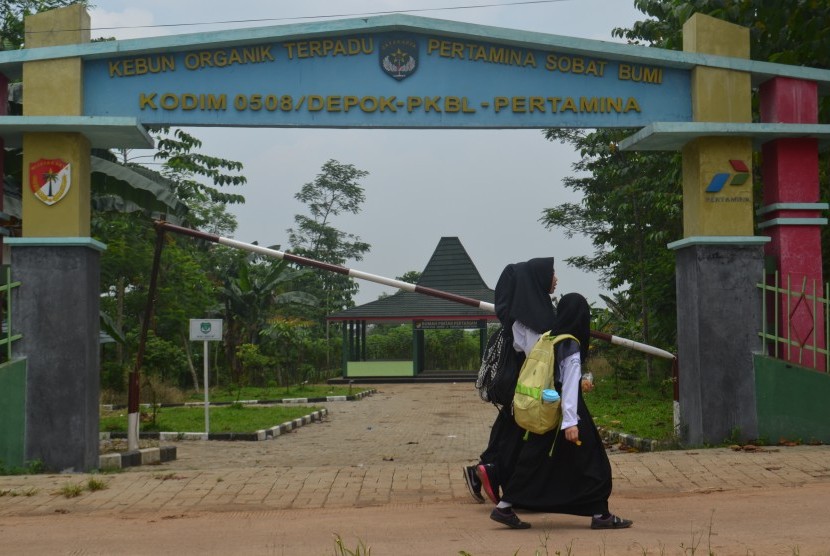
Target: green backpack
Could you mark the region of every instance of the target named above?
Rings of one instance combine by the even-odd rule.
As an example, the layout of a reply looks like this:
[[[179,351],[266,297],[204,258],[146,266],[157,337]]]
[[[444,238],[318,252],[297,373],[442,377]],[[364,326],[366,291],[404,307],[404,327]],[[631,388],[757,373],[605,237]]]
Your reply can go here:
[[[542,402],[542,390],[554,388],[555,364],[554,348],[556,344],[565,339],[572,339],[579,342],[574,336],[567,334],[552,336],[548,333],[542,335],[526,358],[520,371],[513,399],[513,410],[514,418],[517,424],[528,431],[538,434],[543,434],[559,427],[562,421],[561,400],[550,403]]]

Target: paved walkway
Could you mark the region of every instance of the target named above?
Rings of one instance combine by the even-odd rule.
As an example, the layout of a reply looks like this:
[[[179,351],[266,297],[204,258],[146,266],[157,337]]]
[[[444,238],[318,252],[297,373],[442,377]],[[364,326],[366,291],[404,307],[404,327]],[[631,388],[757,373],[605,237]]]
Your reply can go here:
[[[525,514],[534,525],[530,532],[505,530],[487,519],[490,505],[473,503],[462,480],[461,465],[473,463],[484,446],[496,410],[479,401],[471,384],[377,385],[377,393],[359,401],[327,403],[328,417],[271,440],[259,442],[177,441],[177,460],[158,465],[129,468],[119,473],[96,476],[107,488],[68,498],[61,494],[68,485],[86,485],[90,475],[0,476],[0,554],[42,554],[59,545],[71,554],[136,553],[119,543],[117,528],[94,529],[107,520],[148,527],[155,539],[180,539],[195,526],[216,535],[198,553],[331,554],[338,534],[352,551],[360,541],[372,546],[372,554],[514,554],[531,554],[537,546],[578,554],[685,554],[695,542],[702,554],[715,538],[713,554],[830,554],[830,529],[825,518],[830,497],[830,446],[771,447],[754,452],[708,449],[633,454],[611,451],[614,482],[612,509],[636,521],[630,531],[598,532],[588,530],[585,518],[544,514]],[[49,532],[63,527],[70,544],[51,545]],[[269,540],[250,547],[243,542],[262,528]],[[72,535],[87,528],[97,531],[85,541]],[[152,553],[159,554],[176,543],[154,544]],[[2,538],[23,540],[13,551]],[[245,525],[241,529],[225,530],[232,521]]]

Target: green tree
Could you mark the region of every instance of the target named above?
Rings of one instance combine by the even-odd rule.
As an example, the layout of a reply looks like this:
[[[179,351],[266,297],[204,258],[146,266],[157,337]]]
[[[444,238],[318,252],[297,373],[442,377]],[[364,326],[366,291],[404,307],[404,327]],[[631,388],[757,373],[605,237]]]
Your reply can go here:
[[[158,141],[159,151],[153,156],[162,166],[158,172],[135,163],[127,150],[114,154],[101,151],[96,159],[107,163],[105,176],[92,182],[96,192],[93,196],[93,234],[109,246],[102,259],[102,290],[114,299],[105,306],[117,333],[138,329],[143,316],[156,233],[151,222],[151,218],[184,217],[193,225],[207,224],[214,233],[232,233],[236,227],[235,218],[226,211],[226,203],[245,202],[242,196],[222,193],[218,187],[245,184],[245,178],[237,173],[243,168],[241,163],[197,153],[202,144],[198,139],[180,130],[161,130]],[[164,248],[152,329],[159,337],[181,346],[187,356],[187,366],[165,375],[183,384],[180,372],[187,368],[195,388],[199,390],[199,380],[193,356],[190,350],[188,329],[189,319],[216,313],[221,304],[210,276],[217,263],[204,243],[187,238],[168,237]],[[123,183],[135,183],[134,175],[150,183],[135,196]],[[117,364],[124,365],[126,352],[120,345],[115,352]],[[112,215],[110,211],[128,212],[132,215]],[[211,181],[211,186],[200,183],[196,177]],[[131,354],[137,346],[126,346]]]
[[[156,171],[137,164],[129,151],[95,153],[101,171],[93,175],[93,234],[109,246],[102,258],[102,288],[111,300],[103,306],[113,324],[114,332],[120,335],[139,328],[143,317],[156,233],[150,220],[160,218],[207,227],[213,233],[228,235],[236,229],[236,219],[227,212],[227,203],[245,202],[243,196],[223,193],[219,187],[245,184],[245,178],[237,173],[243,168],[241,163],[197,153],[202,144],[198,139],[180,130],[162,130],[158,143],[160,149],[153,157],[161,163],[161,171]],[[179,346],[186,355],[187,364],[164,375],[182,385],[186,382],[182,374],[187,369],[194,388],[199,389],[199,377],[189,341],[188,319],[221,314],[221,302],[216,284],[221,282],[212,271],[220,266],[212,252],[204,243],[168,234],[163,253],[152,329],[157,336]],[[124,365],[127,352],[133,353],[136,345],[116,347],[115,354],[117,365]],[[210,186],[199,182],[196,178],[211,181]]]
[[[679,156],[662,153],[618,152],[616,142],[633,130],[546,130],[546,138],[570,143],[580,152],[581,158],[572,166],[578,177],[565,177],[564,185],[582,194],[582,203],[567,203],[544,210],[541,220],[547,228],[563,228],[567,237],[579,234],[589,237],[594,247],[593,253],[567,258],[569,264],[599,274],[604,285],[611,289],[626,289],[629,293],[621,301],[626,304],[625,313],[638,315],[635,321],[628,319],[615,322],[612,333],[653,344],[671,347],[676,343],[676,319],[673,253],[666,248],[666,244],[682,236],[682,185]],[[647,375],[652,376],[652,362],[647,359]]]
[[[124,213],[94,214],[92,230],[93,236],[106,244],[107,248],[101,255],[100,285],[102,293],[100,304],[101,312],[111,320],[111,328],[117,338],[124,338],[127,330],[136,329],[137,313],[128,309],[128,293],[136,292],[136,285],[145,283],[152,257],[153,243],[146,224],[142,227],[136,219]],[[111,372],[120,372],[126,362],[127,353],[125,341],[117,341],[114,353],[110,355],[115,366]],[[128,319],[131,324],[127,325]]]
[[[401,276],[396,277],[396,279],[405,282],[413,284],[417,284],[417,283],[420,278],[422,273],[420,271],[410,270],[405,273]]]
[[[271,321],[261,334],[263,343],[273,355],[272,359],[274,363],[274,379],[279,386],[287,386],[291,384],[298,384],[304,381],[322,381],[328,378],[325,370],[327,366],[325,357],[327,353],[327,342],[314,334],[315,323],[300,318],[280,317]]]
[[[175,369],[168,376],[182,387],[189,383],[199,392],[200,378],[191,348],[189,333],[189,319],[220,316],[218,300],[218,284],[206,271],[207,255],[186,238],[167,235],[159,272],[160,276],[156,298],[155,325],[156,333],[178,346],[186,356],[186,364]]]
[[[271,363],[271,359],[260,352],[259,345],[253,344],[242,344],[236,347],[236,359],[243,370],[245,379],[238,383],[240,393],[243,385],[263,386],[267,386],[267,370]]]
[[[225,344],[226,355],[235,381],[241,380],[244,370],[238,358],[238,346],[245,344],[256,345],[260,343],[260,338],[269,326],[282,313],[290,313],[292,306],[313,306],[317,304],[317,299],[308,293],[297,290],[294,285],[298,279],[309,272],[307,269],[292,269],[287,262],[267,258],[255,254],[227,253],[226,262],[230,263],[222,271],[223,278],[221,291],[226,323]]]
[[[455,370],[467,370],[478,369],[481,360],[481,356],[478,331],[471,332],[464,330],[427,330],[424,335],[425,345],[424,366],[428,369]]]
[[[367,334],[366,345],[367,359],[372,360],[406,360],[412,358],[413,335],[412,326],[403,324],[395,325],[373,325]]]
[[[635,43],[676,50],[682,50],[682,25],[695,13],[701,13],[749,28],[750,34],[750,55],[752,59],[778,63],[826,68],[830,67],[830,3],[816,1],[792,0],[781,2],[769,2],[764,0],[635,0],[634,4],[637,9],[652,18],[636,22],[631,28],[615,28],[611,34]]]
[[[334,217],[347,213],[358,214],[366,196],[358,181],[367,176],[368,172],[356,168],[350,164],[342,164],[335,160],[329,160],[324,165],[314,181],[304,185],[294,197],[307,206],[309,215],[295,214],[296,227],[288,229],[290,245],[293,253],[331,264],[343,266],[349,260],[360,261],[371,246],[358,237],[335,228],[333,224]],[[318,311],[310,315],[322,324],[326,314],[354,306],[352,299],[359,289],[354,280],[345,275],[316,269],[305,282],[306,290],[320,298],[321,304]]]
[[[634,23],[631,29],[617,28],[612,34],[634,43],[646,44],[671,49],[682,49],[682,26],[694,12],[698,12],[746,27],[750,34],[750,57],[755,60],[830,69],[830,6],[827,2],[794,0],[783,2],[770,2],[763,0],[634,0],[635,7],[651,18]],[[830,156],[826,152],[820,154],[820,198],[830,198],[830,179],[827,172]],[[830,276],[830,230],[825,226],[822,230],[822,246],[823,276]],[[819,98],[820,104],[819,124],[830,122],[830,97],[825,96]],[[753,173],[757,193],[762,191],[759,172]],[[754,198],[760,203],[763,197],[759,194]]]
[[[193,201],[225,205],[246,202],[242,195],[224,192],[220,187],[244,185],[248,179],[237,173],[243,169],[243,163],[205,154],[198,151],[202,146],[201,140],[180,129],[163,128],[156,133],[157,149],[153,159],[162,163],[161,173],[173,182],[177,196],[186,204]],[[210,185],[198,180],[199,177],[208,180]],[[205,222],[196,221],[193,226],[198,227]]]
[[[682,237],[681,161],[679,155],[666,153],[619,153],[614,146],[635,130],[605,130],[593,131],[546,130],[546,138],[572,144],[582,156],[573,168],[581,176],[565,179],[565,185],[583,193],[583,202],[561,205],[545,210],[541,220],[547,227],[563,227],[568,234],[585,234],[593,240],[594,253],[568,259],[571,264],[600,273],[606,286],[619,290],[608,326],[611,332],[668,347],[675,344],[676,317],[673,268],[675,258],[665,247],[668,242]],[[750,28],[751,56],[757,60],[830,68],[829,6],[825,3],[803,2],[772,3],[761,0],[635,0],[635,6],[650,18],[635,23],[631,29],[617,28],[612,33],[633,43],[672,49],[682,49],[682,26],[696,11]],[[822,106],[821,120],[826,120],[830,111],[827,98]],[[822,174],[822,197],[827,197],[827,178]],[[760,172],[755,171],[755,186],[760,191]],[[829,265],[826,246],[824,260],[826,275]],[[827,167],[825,157],[820,167]]]
[[[226,210],[227,204],[244,202],[244,196],[225,192],[221,187],[243,185],[247,180],[241,175],[242,163],[200,153],[201,141],[183,130],[164,128],[153,132],[157,140],[157,152],[152,156],[160,167],[159,172],[136,163],[143,155],[134,156],[131,151],[94,151],[92,159],[92,235],[109,246],[101,260],[102,326],[118,340],[115,350],[108,350],[102,363],[111,375],[103,378],[111,384],[120,384],[119,376],[134,351],[147,300],[147,290],[156,234],[150,220],[161,218],[205,228],[212,232],[227,235],[236,229],[236,220]],[[159,374],[183,384],[181,373],[188,367],[195,387],[200,388],[187,335],[189,317],[219,314],[222,306],[218,291],[221,280],[212,277],[225,275],[214,271],[222,266],[203,242],[168,236],[163,255],[152,329],[156,343],[165,342],[186,354],[187,365],[181,365],[182,358],[162,357],[152,364],[169,366]],[[85,0],[0,0],[0,49],[23,47],[25,16],[73,4],[89,5]],[[5,152],[7,175],[19,185],[22,175],[20,151]]]
[[[101,310],[112,322],[112,328],[117,336],[134,339],[128,342],[119,342],[107,358],[109,372],[115,373],[124,367],[135,352],[141,321],[144,317],[156,235],[156,230],[146,218],[137,214],[103,213],[95,216],[95,237],[108,245],[101,258]],[[173,365],[173,359],[167,359],[171,367],[159,376],[183,385],[189,381],[198,391],[200,383],[189,345],[189,318],[201,318],[215,312],[218,302],[216,289],[208,271],[207,252],[196,247],[195,242],[182,238],[166,235],[159,273],[151,330],[161,339],[176,345],[187,356],[186,365]],[[116,377],[104,377],[112,385]]]

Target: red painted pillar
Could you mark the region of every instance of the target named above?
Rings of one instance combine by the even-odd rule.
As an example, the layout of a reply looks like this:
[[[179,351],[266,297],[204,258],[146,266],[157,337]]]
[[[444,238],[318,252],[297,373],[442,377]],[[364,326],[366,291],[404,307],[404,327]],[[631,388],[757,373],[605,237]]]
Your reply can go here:
[[[778,344],[778,357],[804,366],[826,371],[824,356],[799,346],[825,347],[824,311],[822,306],[805,296],[823,297],[824,286],[822,273],[821,228],[828,221],[821,215],[828,205],[819,202],[818,140],[811,138],[782,138],[765,143],[762,147],[763,207],[758,211],[760,227],[772,240],[766,247],[766,255],[773,260],[778,271],[782,287],[790,286],[793,295],[779,294],[779,336],[791,339],[790,346]],[[818,90],[815,82],[778,77],[765,82],[760,88],[761,110],[761,121],[765,123],[788,123],[815,124],[818,120]]]

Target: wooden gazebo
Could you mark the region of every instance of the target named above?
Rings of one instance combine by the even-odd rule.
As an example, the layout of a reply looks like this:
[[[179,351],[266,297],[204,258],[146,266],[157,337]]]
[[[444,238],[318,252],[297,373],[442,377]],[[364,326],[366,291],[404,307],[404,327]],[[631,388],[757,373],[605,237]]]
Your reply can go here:
[[[392,295],[327,316],[328,321],[345,323],[343,330],[343,379],[403,379],[407,378],[461,380],[475,378],[477,369],[436,372],[424,371],[424,331],[438,329],[479,329],[482,352],[487,338],[487,323],[497,321],[495,314],[474,307],[418,293],[400,291]],[[488,287],[457,237],[442,237],[421,275],[417,285],[435,289],[490,303],[494,302],[494,291]],[[411,360],[398,360],[369,361],[366,357],[366,339],[367,325],[374,323],[412,323],[413,347]]]

